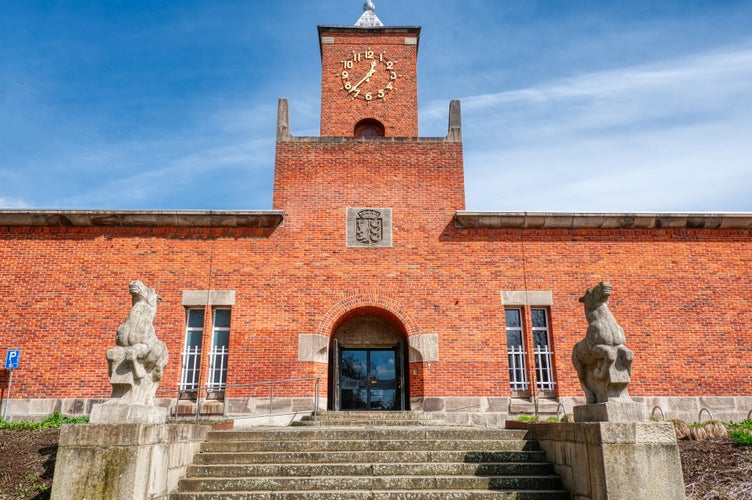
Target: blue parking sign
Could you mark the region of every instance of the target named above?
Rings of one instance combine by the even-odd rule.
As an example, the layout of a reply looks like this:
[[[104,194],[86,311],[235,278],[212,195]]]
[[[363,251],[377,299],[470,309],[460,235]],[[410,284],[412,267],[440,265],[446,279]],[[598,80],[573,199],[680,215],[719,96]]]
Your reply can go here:
[[[19,368],[20,350],[10,350],[10,348],[7,352],[6,357],[5,370],[11,370]]]

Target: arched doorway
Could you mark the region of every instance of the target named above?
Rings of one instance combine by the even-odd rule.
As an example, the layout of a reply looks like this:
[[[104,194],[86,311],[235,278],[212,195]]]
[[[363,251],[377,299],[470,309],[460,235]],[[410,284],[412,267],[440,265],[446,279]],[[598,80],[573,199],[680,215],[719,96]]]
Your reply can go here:
[[[335,328],[332,338],[332,344],[330,364],[330,409],[338,411],[399,411],[409,409],[407,357],[405,350],[404,332],[400,325],[381,315],[369,313],[348,319]]]

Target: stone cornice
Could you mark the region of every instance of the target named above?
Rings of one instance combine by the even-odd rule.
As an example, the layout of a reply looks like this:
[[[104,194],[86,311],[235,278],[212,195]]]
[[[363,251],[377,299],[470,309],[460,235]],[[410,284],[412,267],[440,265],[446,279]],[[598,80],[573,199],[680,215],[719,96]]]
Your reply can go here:
[[[45,210],[0,210],[0,226],[79,226],[140,227],[181,227],[185,228],[202,227],[246,228],[274,229],[283,222],[283,212],[277,210],[255,211],[189,211],[101,210]]]
[[[485,212],[457,211],[454,217],[454,227],[465,229],[505,229],[520,228],[543,229],[649,229],[672,228],[699,229],[752,229],[752,213],[582,213],[536,212]]]

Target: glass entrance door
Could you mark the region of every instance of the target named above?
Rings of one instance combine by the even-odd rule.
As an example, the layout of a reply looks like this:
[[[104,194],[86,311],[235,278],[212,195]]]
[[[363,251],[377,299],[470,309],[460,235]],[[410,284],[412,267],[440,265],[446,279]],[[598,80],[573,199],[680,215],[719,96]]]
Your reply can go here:
[[[402,403],[400,381],[398,366],[398,357],[395,349],[354,349],[342,348],[340,352],[339,367],[339,410],[369,410],[373,411],[384,410],[402,410]]]

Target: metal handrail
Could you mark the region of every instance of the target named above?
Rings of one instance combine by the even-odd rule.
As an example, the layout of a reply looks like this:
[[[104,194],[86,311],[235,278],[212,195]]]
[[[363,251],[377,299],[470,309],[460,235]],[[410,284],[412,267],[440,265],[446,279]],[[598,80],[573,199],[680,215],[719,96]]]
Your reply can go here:
[[[698,421],[701,422],[702,420],[702,418],[703,412],[707,412],[711,420],[715,420],[715,418],[712,412],[707,408],[703,407],[700,411],[698,417]]]
[[[219,388],[216,384],[210,384],[192,389],[178,389],[175,404],[174,420],[178,418],[178,407],[182,395],[195,393],[197,406],[196,411],[196,418],[198,419],[201,413],[201,406],[202,402],[201,393],[208,395],[209,392],[225,392],[230,389],[250,388],[261,386],[269,386],[269,414],[273,414],[274,386],[298,382],[314,381],[314,397],[313,414],[315,418],[318,415],[320,394],[320,377],[308,377],[306,378],[281,379],[270,381],[250,383],[248,384],[226,384]],[[222,416],[226,416],[227,405],[223,403]]]
[[[566,415],[566,409],[561,401],[560,403],[559,401],[556,411],[557,417],[560,421],[567,416]],[[562,416],[560,418],[559,415],[559,410],[560,408],[563,412]]]
[[[654,417],[656,409],[660,411],[662,421],[663,420],[665,420],[665,415],[661,407],[656,405],[653,409],[651,413],[651,418]]]
[[[752,419],[752,410],[750,410],[747,416],[747,420],[748,420]]]

